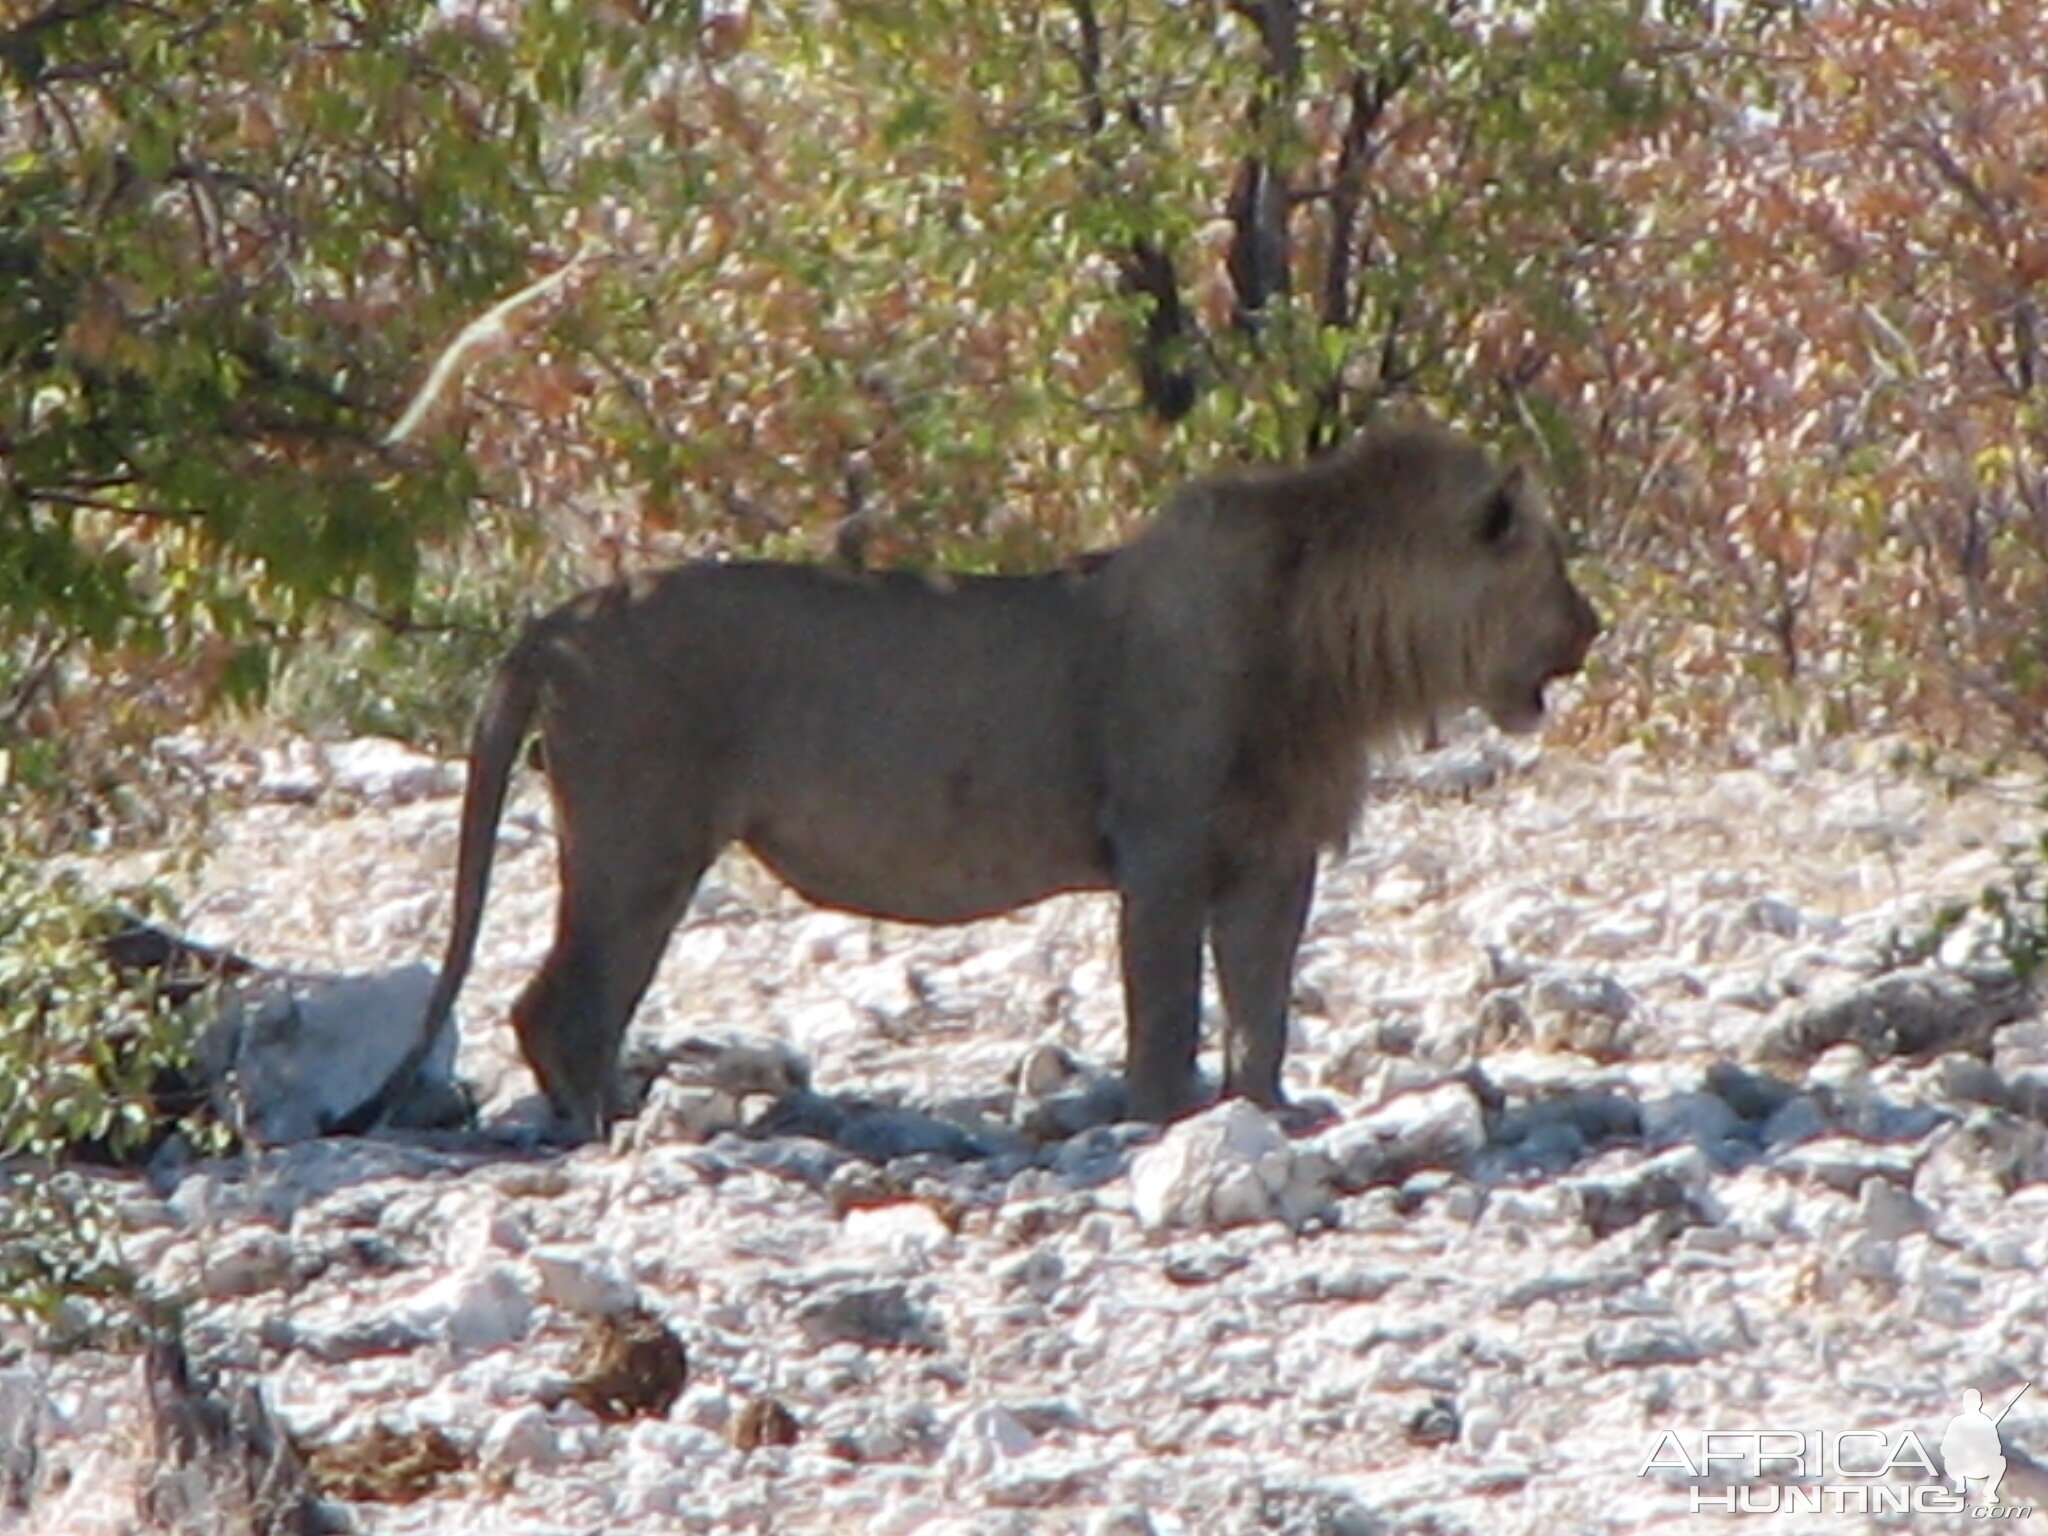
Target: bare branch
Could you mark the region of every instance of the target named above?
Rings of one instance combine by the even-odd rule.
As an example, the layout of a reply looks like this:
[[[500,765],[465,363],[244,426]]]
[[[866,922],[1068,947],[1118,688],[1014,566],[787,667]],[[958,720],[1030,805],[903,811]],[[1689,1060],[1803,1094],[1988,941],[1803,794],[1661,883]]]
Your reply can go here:
[[[477,625],[453,621],[441,622],[425,622],[413,618],[409,611],[387,612],[347,594],[329,592],[326,598],[336,606],[374,624],[394,636],[461,634],[482,635],[487,632]]]
[[[1276,165],[1269,146],[1261,146],[1244,156],[1230,192],[1226,209],[1234,231],[1226,259],[1236,297],[1234,320],[1241,330],[1256,331],[1270,298],[1288,293],[1291,286],[1292,252],[1288,219],[1292,196],[1287,174]],[[1262,141],[1270,122],[1286,120],[1287,104],[1298,86],[1301,68],[1297,0],[1233,0],[1232,9],[1256,26],[1265,52],[1265,77],[1247,107],[1247,120],[1255,142]],[[1277,102],[1281,111],[1269,115],[1268,108]]]
[[[1146,296],[1151,302],[1144,333],[1135,350],[1142,391],[1148,407],[1165,422],[1178,421],[1194,408],[1197,392],[1196,381],[1185,354],[1192,327],[1180,299],[1178,276],[1170,253],[1142,235],[1133,239],[1122,265],[1122,284],[1125,291]]]
[[[566,264],[520,288],[464,327],[438,357],[425,381],[383,443],[387,447],[397,447],[410,440],[444,394],[468,366],[482,353],[504,350],[514,340],[508,323],[516,314],[564,285],[583,266],[589,253],[587,248],[579,250]]]
[[[1118,259],[1121,291],[1148,299],[1142,332],[1130,345],[1145,408],[1167,423],[1179,421],[1194,407],[1198,392],[1197,379],[1188,361],[1196,326],[1181,299],[1179,278],[1171,251],[1148,233],[1134,233]],[[1104,81],[1103,32],[1094,0],[1068,0],[1080,34],[1078,46],[1069,52],[1078,73],[1084,122],[1089,135],[1098,193],[1114,185],[1115,173],[1102,141],[1109,124],[1108,94]],[[1128,122],[1140,133],[1147,131],[1143,113],[1135,100],[1125,101]]]
[[[2003,239],[2005,231],[2005,211],[1987,189],[1961,165],[1931,126],[1922,123],[1915,131],[1902,135],[1897,141],[1899,146],[1921,157],[1951,189],[1957,192],[1978,214],[1994,237]]]
[[[58,667],[71,641],[56,635],[45,635],[30,643],[30,654],[18,677],[4,699],[0,699],[0,735],[14,731],[37,704],[54,693],[58,679]]]
[[[125,502],[102,496],[59,488],[31,487],[22,492],[28,500],[83,510],[101,511],[147,521],[186,522],[202,520],[207,514],[199,508],[177,508]]]
[[[1080,44],[1075,62],[1081,81],[1085,124],[1091,136],[1100,134],[1107,125],[1107,107],[1102,85],[1103,48],[1101,23],[1092,0],[1070,0],[1080,34]]]

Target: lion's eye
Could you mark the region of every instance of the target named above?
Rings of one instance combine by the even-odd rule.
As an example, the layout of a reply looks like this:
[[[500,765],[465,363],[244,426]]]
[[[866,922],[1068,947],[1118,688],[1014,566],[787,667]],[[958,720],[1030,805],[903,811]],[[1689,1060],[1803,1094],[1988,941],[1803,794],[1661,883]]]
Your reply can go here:
[[[1514,526],[1516,510],[1514,499],[1507,488],[1503,486],[1495,490],[1486,505],[1481,530],[1481,541],[1489,546],[1499,544],[1506,538]]]

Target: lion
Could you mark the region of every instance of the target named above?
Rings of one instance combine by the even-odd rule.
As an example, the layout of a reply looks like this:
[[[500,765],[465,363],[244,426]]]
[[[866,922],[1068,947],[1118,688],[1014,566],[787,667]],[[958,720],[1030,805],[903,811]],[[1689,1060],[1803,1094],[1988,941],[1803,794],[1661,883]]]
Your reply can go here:
[[[359,1121],[408,1083],[445,1025],[474,953],[508,777],[536,716],[558,833],[561,894],[551,949],[511,1010],[521,1050],[571,1140],[600,1135],[624,1108],[614,1064],[625,1028],[701,878],[718,852],[737,842],[814,904],[921,925],[970,922],[1068,891],[1115,891],[1127,1026],[1125,1094],[1133,1118],[1164,1122],[1194,1106],[1204,938],[1229,1022],[1223,1092],[1280,1107],[1293,964],[1323,851],[1342,848],[1364,795],[1367,755],[1473,705],[1510,733],[1540,726],[1548,682],[1579,671],[1601,624],[1570,576],[1536,479],[1437,424],[1382,426],[1303,466],[1242,468],[1188,482],[1129,543],[1036,576],[934,576],[766,562],[697,563],[589,590],[531,624],[496,673],[474,730],[463,802],[452,930],[418,1043]]]

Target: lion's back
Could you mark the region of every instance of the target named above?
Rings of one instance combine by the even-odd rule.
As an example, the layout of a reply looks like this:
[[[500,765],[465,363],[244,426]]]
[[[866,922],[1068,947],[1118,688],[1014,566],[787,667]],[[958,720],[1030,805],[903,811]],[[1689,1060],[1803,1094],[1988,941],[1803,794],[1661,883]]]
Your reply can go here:
[[[1083,576],[931,578],[768,563],[692,565],[585,595],[542,622],[536,633],[549,679],[544,721],[551,771],[630,795],[653,783],[702,807],[719,837],[745,839],[815,899],[929,919],[977,902],[992,907],[1101,877],[1097,823],[1101,617]]]

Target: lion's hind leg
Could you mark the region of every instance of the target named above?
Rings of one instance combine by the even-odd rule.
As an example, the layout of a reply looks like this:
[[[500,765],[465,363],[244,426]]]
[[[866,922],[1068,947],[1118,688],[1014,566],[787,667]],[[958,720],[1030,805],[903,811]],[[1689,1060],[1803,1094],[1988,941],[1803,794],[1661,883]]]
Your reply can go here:
[[[602,1135],[624,1109],[616,1068],[619,1046],[637,1004],[651,982],[672,929],[680,919],[711,857],[663,860],[656,875],[649,860],[637,880],[620,880],[618,871],[575,869],[567,856],[555,938],[547,956],[514,1005],[511,1017],[524,1055],[570,1138],[580,1140]]]

